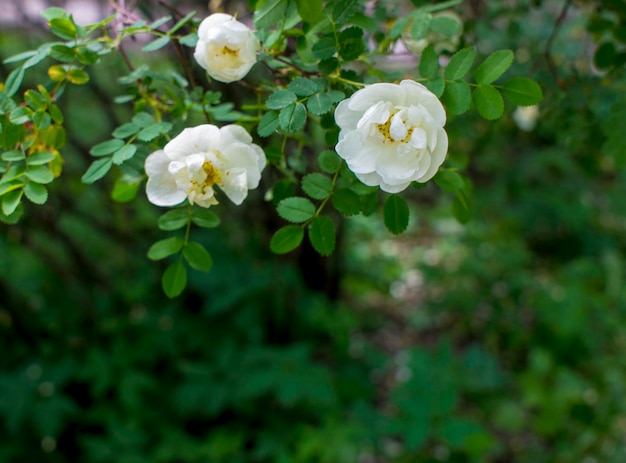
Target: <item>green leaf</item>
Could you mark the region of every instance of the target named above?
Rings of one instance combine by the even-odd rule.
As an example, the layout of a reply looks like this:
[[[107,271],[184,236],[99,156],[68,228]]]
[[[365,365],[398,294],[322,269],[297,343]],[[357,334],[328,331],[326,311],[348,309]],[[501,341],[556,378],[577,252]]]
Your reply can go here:
[[[356,60],[365,50],[365,44],[363,38],[363,30],[355,25],[342,31],[339,37],[339,54],[341,58],[347,61]]]
[[[420,59],[419,68],[419,72],[422,77],[430,79],[435,73],[439,67],[437,54],[432,46],[427,46],[422,52]]]
[[[302,241],[304,236],[304,231],[301,225],[287,225],[277,230],[272,237],[270,244],[270,250],[276,254],[284,254],[289,252],[298,247]]]
[[[299,223],[304,222],[312,218],[315,213],[316,209],[314,204],[306,198],[300,197],[289,197],[291,198],[286,198],[280,201],[277,206],[277,213],[284,219],[294,223]]]
[[[197,33],[191,33],[179,39],[180,44],[188,47],[192,47],[192,48],[196,46],[199,39]]]
[[[278,112],[274,111],[269,111],[263,115],[258,125],[257,132],[261,137],[265,137],[269,136],[275,132],[279,125],[279,116]]]
[[[328,4],[329,6],[334,5],[332,11],[332,18],[335,23],[341,25],[347,23],[352,17],[356,13],[358,5],[358,0],[339,0],[336,2],[329,2]]]
[[[51,47],[51,48],[49,53],[50,57],[58,61],[66,63],[71,63],[75,60],[76,56],[76,52],[74,48],[71,48],[65,45],[55,45]]]
[[[53,121],[57,124],[61,124],[65,121],[64,120],[63,114],[57,104],[51,104],[48,110],[51,117]]]
[[[288,84],[288,90],[294,93],[299,96],[304,97],[312,95],[321,90],[316,82],[306,78],[301,77],[297,77],[292,81]],[[296,100],[292,100],[291,102]]]
[[[439,98],[441,97],[444,91],[446,85],[445,80],[441,77],[437,77],[435,78],[424,82],[424,85],[434,94]]]
[[[165,16],[156,20],[148,26],[149,29],[154,30],[165,24],[171,20],[173,18],[170,16]],[[143,27],[143,25],[139,27]]]
[[[24,210],[20,203],[18,203],[18,207],[14,210],[12,214],[6,216],[3,212],[1,207],[0,209],[0,222],[8,224],[16,224],[22,216]]]
[[[317,159],[321,169],[326,172],[330,174],[334,174],[341,165],[341,158],[337,155],[335,151],[329,150],[323,150],[319,155]]]
[[[617,52],[614,42],[605,42],[596,49],[594,54],[593,59],[595,66],[600,69],[607,69],[613,66],[616,60]]]
[[[194,207],[192,210],[192,222],[196,225],[203,228],[215,228],[219,226],[221,221],[218,215],[212,211],[208,209],[204,208]]]
[[[161,215],[158,220],[158,225],[159,229],[166,231],[170,231],[179,229],[185,227],[188,223],[190,218],[188,208],[180,208],[168,211]]]
[[[30,121],[31,117],[33,113],[31,109],[23,106],[20,106],[13,110],[10,115],[9,118],[10,123],[16,125],[20,125]]]
[[[389,32],[389,38],[396,39],[400,37],[408,26],[409,22],[411,19],[411,15],[405,15],[395,20]]]
[[[62,8],[58,7],[49,7],[41,11],[40,15],[48,21],[58,18],[69,18],[69,13]]]
[[[83,183],[89,184],[93,183],[98,180],[105,176],[112,167],[112,159],[109,157],[105,158],[94,161],[83,175],[81,179]]]
[[[66,76],[67,80],[73,84],[78,85],[83,85],[89,82],[90,79],[88,74],[84,70],[75,68],[67,71],[67,75]]]
[[[452,205],[452,211],[453,215],[459,223],[464,224],[470,221],[472,217],[472,206],[471,202],[467,196],[465,195],[463,191],[457,191],[454,199]]]
[[[333,185],[331,179],[320,173],[310,173],[303,177],[302,180],[301,187],[306,194],[313,199],[322,200],[326,198],[332,193]]]
[[[102,156],[111,154],[117,151],[124,146],[124,141],[117,139],[113,139],[94,145],[90,150],[90,154],[93,156]]]
[[[155,121],[154,122],[154,117],[148,113],[142,112],[137,114],[133,117],[132,122],[138,125],[142,128],[146,127],[153,124]]]
[[[119,203],[124,203],[132,201],[136,196],[139,190],[140,184],[139,180],[127,180],[124,176],[116,180],[113,189],[111,193],[111,198],[115,201]]]
[[[411,37],[415,40],[420,40],[425,37],[428,32],[432,18],[432,15],[418,10],[417,14],[412,15],[413,19],[411,25]]]
[[[360,196],[361,200],[361,210],[363,215],[368,216],[374,213],[378,208],[378,196],[377,191],[366,195]]]
[[[461,32],[461,24],[455,19],[451,17],[443,16],[439,16],[433,18],[430,24],[430,29],[435,32],[443,35],[449,37],[453,37]]]
[[[205,272],[210,271],[213,265],[213,261],[210,254],[202,244],[192,241],[187,243],[183,250],[183,256],[191,267],[197,270]]]
[[[477,67],[474,73],[474,78],[478,84],[490,84],[499,78],[512,64],[514,57],[514,53],[510,50],[500,50],[493,53],[482,63]]]
[[[323,17],[323,4],[322,0],[296,0],[296,4],[299,16],[307,23],[311,24],[315,24],[319,22]]]
[[[396,235],[400,234],[407,229],[409,221],[409,209],[405,200],[396,194],[391,194],[384,203],[383,216],[385,225],[390,232]]]
[[[161,260],[174,254],[178,253],[183,246],[184,243],[182,239],[178,237],[172,237],[155,242],[150,248],[147,253],[147,257],[152,260]]]
[[[346,188],[338,188],[333,194],[331,201],[336,210],[347,216],[355,215],[361,212],[361,197],[356,193],[350,189]]]
[[[503,83],[502,88],[502,92],[507,99],[513,103],[520,106],[531,106],[539,103],[543,98],[542,88],[532,79],[524,77],[515,77]]]
[[[325,93],[318,93],[311,96],[307,101],[307,107],[310,112],[315,115],[320,115],[328,113],[331,109],[333,104],[333,100]]]
[[[78,36],[78,31],[75,23],[68,17],[55,17],[48,22],[49,26],[52,33],[63,39],[68,40],[75,40]]]
[[[2,196],[2,211],[6,216],[10,216],[17,208],[20,203],[21,197],[22,199],[23,189],[17,189],[19,190],[14,190],[7,193]]]
[[[25,155],[22,151],[16,150],[12,150],[3,153],[0,158],[5,161],[12,162],[18,162],[23,161],[26,159]]]
[[[122,139],[130,136],[136,134],[142,128],[137,124],[133,122],[129,122],[121,125],[114,130],[112,134],[113,137]]]
[[[434,178],[435,183],[441,188],[445,191],[452,192],[460,190],[464,188],[465,183],[462,177],[456,171],[452,170],[440,170]]]
[[[309,226],[308,231],[309,239],[314,248],[320,255],[325,256],[330,255],[333,251],[335,247],[335,233],[334,226],[330,218],[326,216],[316,216]]]
[[[504,109],[504,103],[500,92],[490,85],[481,85],[473,90],[472,96],[474,103],[479,114],[484,118],[488,120],[495,120],[502,116]]]
[[[158,38],[155,40],[147,44],[142,47],[142,51],[146,52],[150,52],[158,50],[164,47],[169,43],[171,39],[170,37],[166,35]]]
[[[168,298],[173,298],[181,294],[187,284],[187,271],[181,260],[171,264],[165,271],[162,277],[162,285],[164,292]]]
[[[8,76],[6,80],[3,92],[7,97],[13,96],[19,89],[23,81],[25,71],[23,67],[19,67],[12,71]]]
[[[83,47],[76,50],[76,56],[78,60],[81,64],[88,65],[93,65],[97,63],[99,59],[99,54],[87,48]]]
[[[333,57],[337,50],[335,40],[327,37],[328,38],[323,38],[315,43],[312,48],[312,52],[317,59],[323,60],[328,59]]]
[[[266,29],[272,26],[275,26],[284,19],[288,4],[288,0],[265,0],[258,4],[254,14],[254,23],[257,29]]]
[[[445,75],[446,79],[453,80],[461,79],[468,73],[475,59],[476,53],[473,48],[467,48],[460,50],[453,55],[445,69]]]
[[[66,79],[67,75],[67,72],[65,68],[61,65],[53,65],[48,68],[48,75],[51,80],[55,82],[60,82]]]
[[[25,171],[25,176],[34,182],[42,184],[46,184],[50,183],[54,180],[54,176],[52,172],[48,167],[44,166],[35,166]]]
[[[471,91],[470,87],[466,82],[460,81],[453,81],[447,83],[443,97],[443,102],[447,110],[450,114],[457,115],[464,113],[469,109],[471,102]]]
[[[118,150],[114,153],[112,159],[114,164],[119,165],[132,158],[135,154],[137,150],[137,146],[132,144],[124,146]]]
[[[169,28],[168,34],[171,35],[173,34],[181,28],[191,19],[196,15],[196,11],[192,11],[182,18],[170,29]]]
[[[270,109],[281,109],[291,104],[297,100],[297,96],[293,91],[287,90],[278,90],[268,97],[266,104]]]
[[[32,202],[39,205],[45,204],[48,198],[48,192],[45,186],[39,183],[32,182],[28,182],[24,188],[24,192],[27,198]]]
[[[137,134],[137,138],[142,141],[147,142],[153,140],[161,134],[166,133],[171,130],[172,124],[168,122],[160,122],[155,124],[148,126],[144,128]]]
[[[292,104],[284,108],[280,111],[279,118],[280,125],[283,130],[291,133],[296,132],[302,129],[306,121],[306,109],[302,103],[292,103]]]

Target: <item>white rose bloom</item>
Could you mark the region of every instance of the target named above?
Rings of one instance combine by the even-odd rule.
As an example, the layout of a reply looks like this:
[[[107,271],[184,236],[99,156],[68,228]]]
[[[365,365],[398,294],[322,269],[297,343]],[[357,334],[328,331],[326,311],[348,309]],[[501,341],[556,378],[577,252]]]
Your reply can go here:
[[[513,112],[512,116],[516,124],[520,130],[528,132],[532,131],[536,127],[539,114],[539,107],[535,105],[531,106],[522,107],[518,106]]]
[[[213,125],[207,124],[190,128],[186,128],[176,137],[166,144],[164,148],[149,155],[144,163],[148,179],[146,190],[149,201],[158,206],[174,206],[188,199],[191,204],[207,207],[218,203],[214,186],[218,186],[232,202],[238,205],[246,198],[249,189],[255,189],[258,185],[267,160],[263,151],[258,145],[252,143],[252,138],[246,130],[236,125],[230,125],[219,128]]]
[[[226,83],[237,81],[245,77],[251,68],[257,62],[256,54],[260,47],[259,41],[248,27],[230,15],[221,13],[215,13],[206,18],[201,22],[198,32],[199,39],[195,48],[194,57],[200,66],[202,66],[213,79]]]
[[[445,159],[448,147],[448,139],[445,131],[446,113],[439,99],[424,86],[411,80],[404,80],[399,84],[381,83],[373,84],[359,90],[338,105],[335,111],[335,119],[341,130],[336,151],[346,162],[351,171],[366,185],[377,186],[388,193],[397,193],[408,187],[412,181],[425,182],[432,178]]]

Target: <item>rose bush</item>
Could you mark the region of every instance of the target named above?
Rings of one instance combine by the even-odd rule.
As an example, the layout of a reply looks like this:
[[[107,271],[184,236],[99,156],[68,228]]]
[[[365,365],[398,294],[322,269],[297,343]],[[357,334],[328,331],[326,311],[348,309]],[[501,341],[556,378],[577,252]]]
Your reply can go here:
[[[424,86],[411,80],[403,80],[400,84],[382,83],[373,84],[359,90],[338,105],[335,111],[335,119],[341,130],[336,150],[359,179],[367,185],[376,186],[389,193],[397,193],[407,188],[412,181],[425,182],[433,177],[445,159],[449,141],[445,131],[446,113],[439,99]]]
[[[198,41],[195,48],[194,57],[200,66],[206,70],[210,77],[218,81],[226,83],[237,81],[245,77],[256,62],[256,54],[260,47],[259,41],[251,30],[244,24],[238,21],[231,15],[220,13],[215,13],[204,19],[199,26],[198,35]]]
[[[165,145],[164,149],[152,153],[146,158],[145,169],[148,176],[146,191],[149,201],[158,206],[173,206],[188,199],[191,204],[207,207],[218,203],[214,186],[218,186],[232,202],[238,205],[246,198],[249,189],[258,187],[262,171],[266,164],[266,158],[262,149],[252,142],[252,137],[240,126],[230,125],[219,128],[209,123],[195,127],[184,129],[180,134]]]

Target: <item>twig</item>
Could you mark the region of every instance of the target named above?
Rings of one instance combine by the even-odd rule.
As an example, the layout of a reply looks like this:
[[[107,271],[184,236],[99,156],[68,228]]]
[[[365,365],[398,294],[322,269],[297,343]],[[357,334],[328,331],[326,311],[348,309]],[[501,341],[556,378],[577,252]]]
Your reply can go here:
[[[560,13],[555,22],[554,26],[548,39],[545,46],[543,56],[546,60],[547,65],[550,72],[557,85],[559,81],[556,66],[552,57],[551,53],[551,49],[554,41],[562,24],[566,17],[572,2],[572,0],[565,0],[562,8]]]

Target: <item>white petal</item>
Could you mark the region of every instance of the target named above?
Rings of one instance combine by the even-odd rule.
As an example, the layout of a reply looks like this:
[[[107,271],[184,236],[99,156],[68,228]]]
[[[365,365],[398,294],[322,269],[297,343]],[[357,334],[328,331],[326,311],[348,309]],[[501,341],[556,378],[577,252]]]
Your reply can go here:
[[[400,84],[406,95],[406,101],[407,105],[422,105],[428,112],[438,126],[443,127],[446,121],[446,114],[443,106],[439,99],[422,84],[409,80],[403,80]]]
[[[340,102],[336,108],[334,114],[335,120],[340,129],[344,129],[351,130],[355,129],[363,113],[349,109],[349,100],[347,99]]]
[[[387,83],[376,83],[359,90],[352,95],[349,100],[349,108],[354,111],[365,111],[380,102],[389,102],[394,106],[399,106],[404,105],[405,101],[404,102],[405,95],[398,85]]]
[[[404,182],[395,184],[389,184],[383,181],[381,181],[380,186],[381,190],[382,190],[389,193],[398,193],[404,190],[410,185],[411,181]]]
[[[248,190],[247,183],[248,185],[246,170],[242,168],[235,168],[226,172],[225,179],[223,179],[223,183],[220,187],[231,201],[236,205],[240,205],[247,196]]]
[[[416,179],[419,182],[423,183],[431,179],[436,173],[445,160],[448,147],[448,139],[446,131],[442,129],[438,131],[437,138],[437,145],[435,151],[432,152],[430,156],[430,163],[429,167],[426,171],[420,178]]]
[[[370,172],[372,173],[360,174],[356,174],[357,178],[363,183],[366,185],[371,186],[379,186],[382,180],[379,174],[375,172]]]
[[[219,147],[220,139],[220,131],[216,126],[209,124],[205,124],[190,128],[186,128],[177,136],[164,146],[164,150],[167,156],[171,159],[180,159],[192,154],[211,152]]]
[[[389,131],[392,138],[399,141],[404,139],[408,135],[408,130],[405,126],[403,119],[402,121],[401,113],[397,113],[392,117]]]
[[[184,201],[187,195],[182,191],[178,189],[174,178],[166,170],[165,172],[153,175],[149,177],[146,187],[146,193],[149,201],[158,206],[171,206],[176,205]]]
[[[427,135],[425,131],[418,127],[413,130],[411,135],[410,142],[411,146],[415,148],[420,149],[426,148],[427,144]]]
[[[221,138],[220,142],[221,146],[227,146],[233,142],[252,143],[252,138],[248,132],[242,127],[238,125],[232,124],[231,125],[227,125],[220,128],[220,132]]]
[[[171,161],[165,154],[163,150],[157,150],[149,155],[146,159],[144,165],[145,171],[148,176],[158,175],[168,171],[168,165]]]

